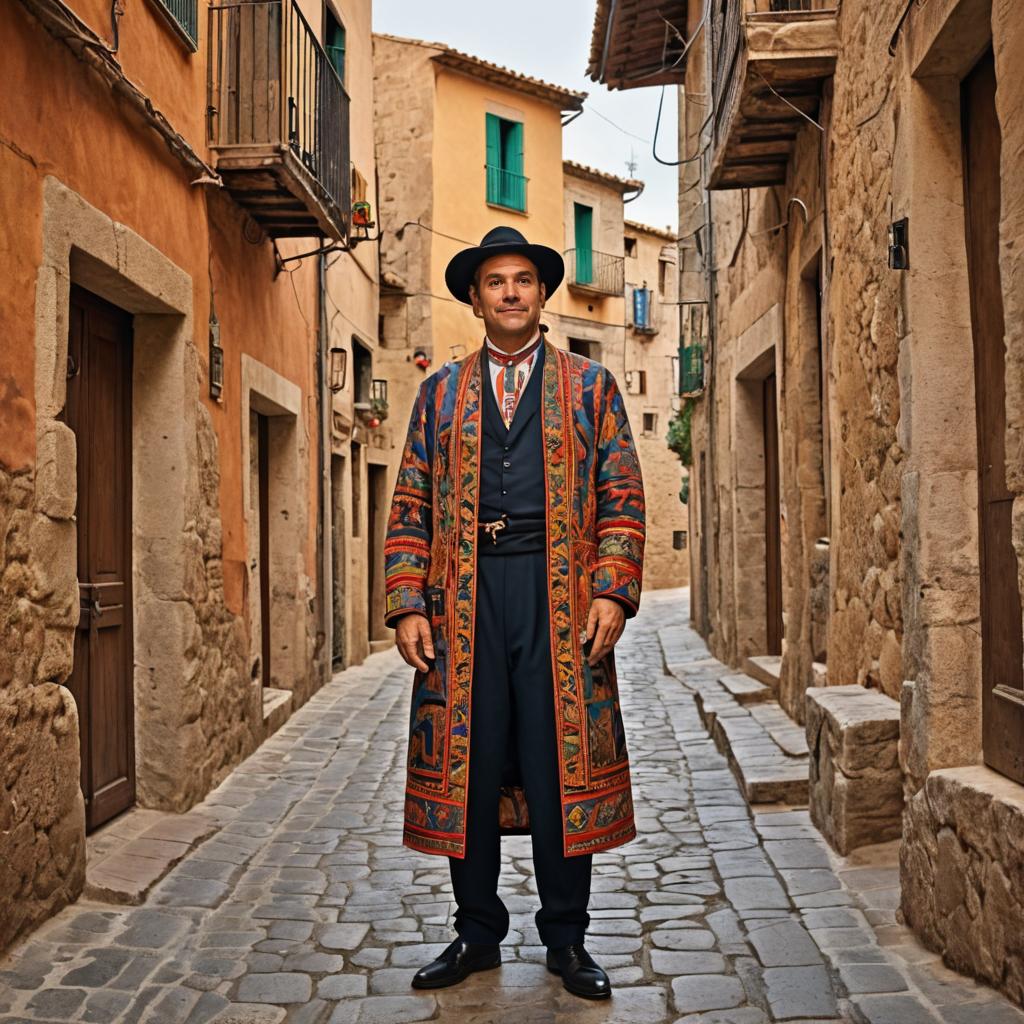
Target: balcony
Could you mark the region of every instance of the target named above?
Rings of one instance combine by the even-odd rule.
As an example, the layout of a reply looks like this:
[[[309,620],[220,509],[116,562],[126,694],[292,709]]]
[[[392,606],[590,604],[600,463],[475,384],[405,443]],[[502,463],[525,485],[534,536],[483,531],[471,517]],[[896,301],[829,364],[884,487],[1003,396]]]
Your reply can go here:
[[[521,174],[487,164],[486,168],[487,182],[487,200],[489,204],[524,213],[527,208],[527,178]]]
[[[624,257],[599,252],[589,249],[570,249],[565,252],[566,278],[569,289],[586,295],[605,296],[622,296],[624,292]]]
[[[684,396],[692,396],[700,394],[704,388],[704,346],[697,344],[680,347],[678,351],[679,381],[679,395]]]
[[[347,233],[350,183],[349,152],[349,100],[334,67],[294,0],[258,0],[215,5],[209,9],[208,56],[208,114],[209,142],[216,154],[216,166],[233,198],[273,237],[307,237],[321,235],[340,241]]]
[[[727,0],[717,7],[712,26],[714,116],[709,188],[720,189],[767,186],[785,183],[789,155],[798,132],[818,115],[822,83],[833,74],[838,48],[836,0]]]

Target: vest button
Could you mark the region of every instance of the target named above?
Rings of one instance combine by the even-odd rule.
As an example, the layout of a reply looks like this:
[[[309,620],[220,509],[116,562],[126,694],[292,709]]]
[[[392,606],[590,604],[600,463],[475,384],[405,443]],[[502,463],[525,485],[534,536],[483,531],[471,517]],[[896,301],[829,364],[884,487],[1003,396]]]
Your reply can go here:
[[[504,468],[509,468],[511,464],[510,465],[510,461],[504,459],[503,464]]]

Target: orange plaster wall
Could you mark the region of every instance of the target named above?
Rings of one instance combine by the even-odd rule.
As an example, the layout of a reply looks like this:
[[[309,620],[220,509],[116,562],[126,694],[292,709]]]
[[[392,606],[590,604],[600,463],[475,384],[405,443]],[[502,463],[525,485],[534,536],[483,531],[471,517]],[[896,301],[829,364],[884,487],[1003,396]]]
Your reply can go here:
[[[35,458],[34,359],[36,273],[41,257],[42,187],[45,175],[52,175],[104,213],[131,228],[191,276],[194,286],[195,343],[205,372],[211,270],[225,356],[225,386],[222,404],[209,401],[206,377],[196,385],[209,409],[219,442],[226,598],[232,611],[242,611],[244,570],[247,554],[241,482],[247,462],[241,451],[240,364],[243,351],[298,385],[303,392],[309,471],[307,574],[316,579],[315,534],[317,471],[315,399],[316,261],[308,260],[273,279],[273,256],[269,241],[251,245],[243,237],[244,214],[225,192],[190,185],[191,172],[170,154],[160,137],[111,93],[110,88],[42,27],[17,0],[0,0],[0,21],[5,25],[5,78],[19,84],[0,107],[0,256],[5,278],[5,301],[0,307],[0,462],[11,468],[30,466]],[[200,7],[200,53],[190,56],[148,2],[138,0],[122,20],[119,58],[124,68],[206,160],[212,159],[204,144],[206,7]],[[74,0],[76,13],[109,39],[109,6],[96,0]],[[279,246],[285,255],[314,248],[316,240],[295,240]]]
[[[434,229],[476,243],[492,228],[504,224],[517,228],[532,242],[548,245],[560,252],[564,249],[562,209],[562,134],[560,113],[555,107],[523,93],[440,68],[436,76],[434,156]],[[526,215],[490,206],[486,203],[486,154],[485,117],[491,102],[522,113],[524,128],[524,172],[528,179]],[[449,345],[462,343],[470,351],[482,342],[482,323],[475,319],[469,307],[448,300],[443,271],[451,258],[464,245],[436,234],[432,237],[432,281],[435,354],[438,361],[450,358]],[[559,313],[563,297],[560,290],[547,308]]]

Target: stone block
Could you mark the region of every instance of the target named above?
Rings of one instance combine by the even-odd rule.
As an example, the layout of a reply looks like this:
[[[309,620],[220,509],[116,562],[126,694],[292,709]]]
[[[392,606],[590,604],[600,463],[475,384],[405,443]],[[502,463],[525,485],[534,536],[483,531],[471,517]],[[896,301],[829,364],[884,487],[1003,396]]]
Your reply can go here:
[[[836,851],[845,854],[858,847],[899,838],[902,828],[903,790],[899,761],[900,703],[883,694],[854,685],[807,689],[806,734],[810,755],[809,800],[812,820]]]
[[[55,520],[69,520],[74,514],[77,500],[76,455],[76,445],[74,433],[66,424],[58,421],[48,421],[38,440],[36,477],[35,506],[37,511]]]
[[[903,915],[906,922],[928,947],[941,953],[946,964],[956,970],[982,978],[1019,1003],[1024,1003],[1024,818],[1024,787],[982,766],[934,771],[908,803],[900,855]]]

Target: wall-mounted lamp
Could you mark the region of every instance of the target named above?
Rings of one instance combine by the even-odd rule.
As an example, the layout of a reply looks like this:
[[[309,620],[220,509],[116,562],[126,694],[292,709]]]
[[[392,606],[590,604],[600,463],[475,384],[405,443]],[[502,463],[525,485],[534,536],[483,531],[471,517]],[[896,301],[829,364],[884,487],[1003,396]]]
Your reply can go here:
[[[209,381],[210,397],[218,402],[222,393],[224,380],[224,360],[223,349],[220,343],[220,326],[215,314],[211,312],[209,323]]]
[[[891,270],[907,270],[909,266],[909,219],[905,217],[890,224],[888,231],[889,240],[888,253],[888,265]]]
[[[336,393],[343,389],[346,381],[347,365],[347,350],[340,347],[331,347],[329,351],[328,382],[329,391]]]
[[[431,364],[430,358],[422,348],[415,350],[413,358],[415,365],[421,369],[427,369]]]
[[[381,378],[374,378],[371,382],[371,403],[382,403],[386,405],[388,400],[388,380]]]
[[[673,530],[673,550],[685,550],[687,546],[687,530]]]

